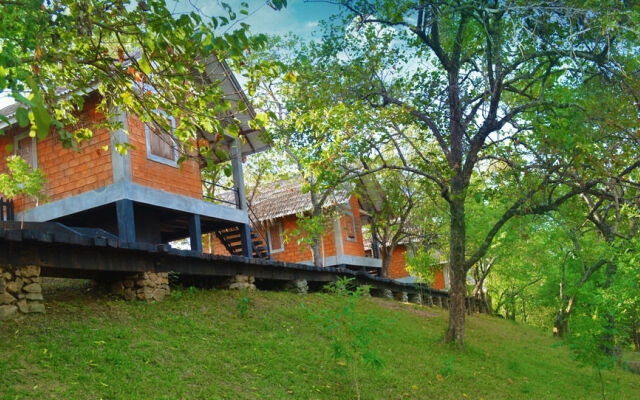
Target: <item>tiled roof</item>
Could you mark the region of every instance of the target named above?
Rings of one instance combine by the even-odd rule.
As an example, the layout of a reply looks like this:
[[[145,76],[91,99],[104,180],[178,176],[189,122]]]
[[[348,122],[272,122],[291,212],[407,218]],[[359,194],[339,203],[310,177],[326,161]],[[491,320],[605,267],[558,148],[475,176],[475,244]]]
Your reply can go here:
[[[266,221],[311,210],[312,206],[310,194],[302,192],[303,181],[299,176],[291,179],[268,184],[257,192],[250,201],[252,210],[260,221]],[[325,204],[327,206],[342,204],[348,204],[350,197],[349,191],[344,190],[336,190],[329,198]],[[233,193],[229,192],[221,195],[224,199],[233,199]],[[250,192],[246,195],[250,196]]]

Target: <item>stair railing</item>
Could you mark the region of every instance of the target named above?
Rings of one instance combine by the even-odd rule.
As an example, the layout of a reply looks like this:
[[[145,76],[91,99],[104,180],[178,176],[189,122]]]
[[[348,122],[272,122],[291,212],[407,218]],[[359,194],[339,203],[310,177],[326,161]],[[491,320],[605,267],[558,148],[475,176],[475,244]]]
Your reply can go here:
[[[255,230],[259,237],[266,245],[267,258],[270,258],[271,254],[270,253],[270,247],[271,249],[269,238],[267,231],[260,221],[259,219],[251,207],[249,203],[247,203],[247,208],[249,212],[248,214],[251,226],[255,227]]]
[[[230,204],[239,209],[240,209],[240,197],[238,188],[234,187],[229,187],[210,181],[202,180],[203,185],[220,188],[234,193],[234,202],[215,196],[203,195],[204,198],[211,201]],[[266,244],[267,257],[270,257],[270,245],[269,236],[264,226],[261,224],[259,219],[247,201],[248,215],[251,227],[253,226],[260,239]]]
[[[14,208],[14,204],[13,200],[5,200],[4,198],[0,198],[0,221],[15,221]]]

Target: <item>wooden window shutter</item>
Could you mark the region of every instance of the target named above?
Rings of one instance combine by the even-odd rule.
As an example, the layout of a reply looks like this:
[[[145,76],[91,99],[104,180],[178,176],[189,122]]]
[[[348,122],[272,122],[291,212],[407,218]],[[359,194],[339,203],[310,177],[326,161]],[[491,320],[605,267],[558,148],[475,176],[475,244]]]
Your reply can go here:
[[[356,238],[356,233],[354,217],[353,215],[349,214],[345,215],[345,229],[346,235],[348,239],[355,240]]]
[[[34,143],[33,138],[27,136],[22,139],[18,140],[17,143],[16,155],[20,156],[23,159],[33,168],[36,163],[34,149]]]
[[[274,224],[276,225],[272,225],[269,229],[269,236],[271,248],[271,251],[283,250],[283,245],[282,241],[280,224]]]
[[[170,160],[175,160],[175,148],[174,150],[175,143],[173,137],[169,134],[165,132],[160,132],[156,129],[150,127],[150,135],[149,139],[150,153],[156,156],[164,158]]]

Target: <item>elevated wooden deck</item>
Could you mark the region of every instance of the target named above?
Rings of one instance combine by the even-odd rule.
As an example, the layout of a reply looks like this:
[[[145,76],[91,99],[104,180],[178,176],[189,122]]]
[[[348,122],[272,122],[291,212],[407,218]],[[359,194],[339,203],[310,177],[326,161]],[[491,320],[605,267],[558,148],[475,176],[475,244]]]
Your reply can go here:
[[[436,290],[426,286],[399,282],[389,279],[372,276],[363,271],[354,271],[343,268],[322,268],[306,265],[237,256],[222,256],[172,248],[167,245],[154,245],[142,243],[128,243],[103,235],[74,232],[72,228],[52,228],[44,225],[26,224],[20,230],[20,222],[6,223],[0,223],[0,264],[9,264],[15,266],[37,265],[42,268],[42,276],[72,277],[79,278],[95,278],[116,273],[153,272],[176,272],[187,276],[206,277],[230,277],[241,274],[255,277],[257,281],[287,281],[303,279],[311,283],[328,283],[343,277],[354,278],[355,283],[369,286],[378,290],[390,290],[396,293],[418,294],[439,298],[448,298],[448,292]]]

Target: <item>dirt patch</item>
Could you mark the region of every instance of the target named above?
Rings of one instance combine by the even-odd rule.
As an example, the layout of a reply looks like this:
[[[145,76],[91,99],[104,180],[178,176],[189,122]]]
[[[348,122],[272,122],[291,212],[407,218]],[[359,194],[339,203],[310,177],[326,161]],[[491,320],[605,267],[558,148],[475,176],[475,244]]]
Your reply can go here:
[[[427,306],[423,306],[415,304],[403,303],[395,301],[388,299],[376,298],[372,298],[372,301],[378,305],[384,308],[396,311],[402,310],[403,311],[413,313],[413,314],[425,317],[438,317],[443,314],[437,310]]]
[[[52,278],[42,278],[42,282],[43,294],[45,298],[45,302],[58,301],[66,301],[83,299],[88,297],[105,296],[105,291],[101,288],[96,286],[95,282],[90,280],[80,279]]]

